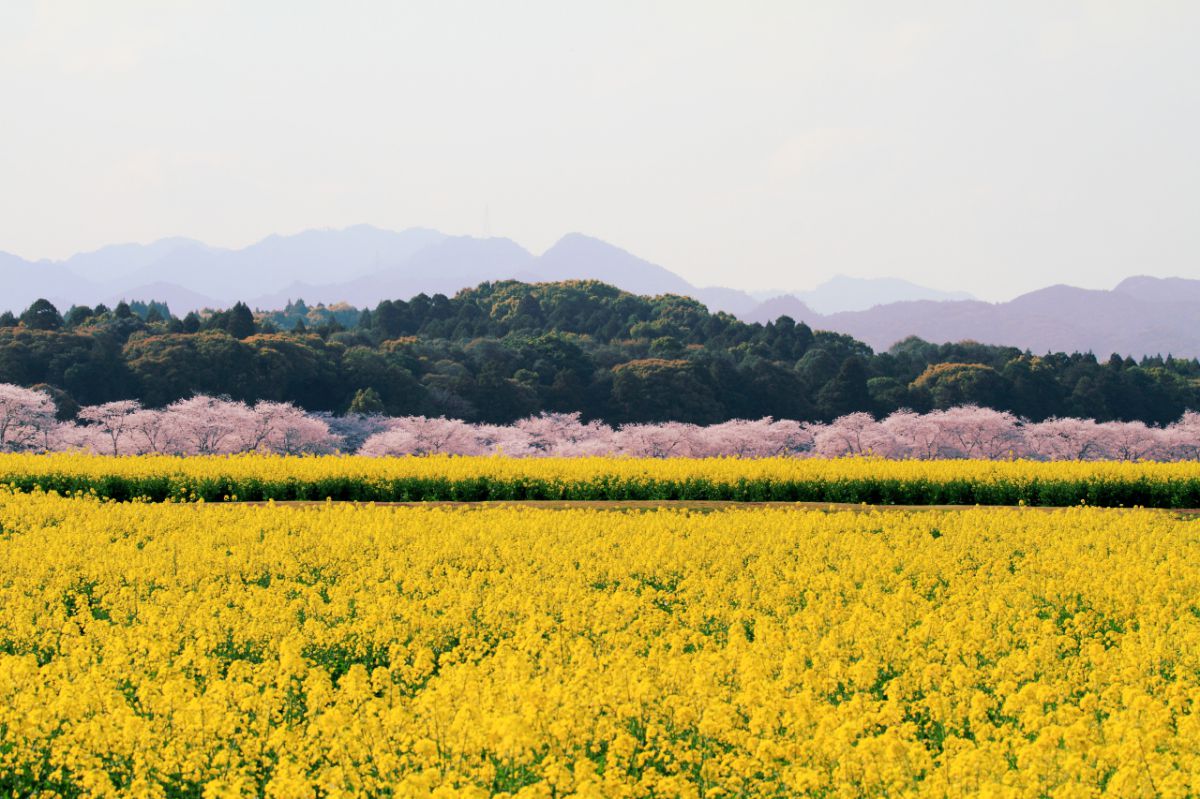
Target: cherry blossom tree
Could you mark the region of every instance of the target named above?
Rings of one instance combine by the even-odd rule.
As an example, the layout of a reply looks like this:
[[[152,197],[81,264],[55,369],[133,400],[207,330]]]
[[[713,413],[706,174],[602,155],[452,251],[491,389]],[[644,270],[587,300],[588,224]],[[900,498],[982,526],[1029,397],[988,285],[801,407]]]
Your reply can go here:
[[[910,410],[900,410],[889,415],[881,424],[884,430],[891,436],[895,446],[888,457],[931,459],[938,457],[942,446],[942,430],[936,419],[929,415],[917,413]]]
[[[252,413],[244,403],[202,395],[178,401],[168,406],[165,411],[172,429],[175,448],[180,454],[226,454],[237,451],[249,439],[244,431],[253,427]]]
[[[0,383],[0,451],[88,451],[112,455],[145,454],[225,454],[251,451],[284,454],[351,452],[373,456],[443,454],[524,457],[576,457],[598,455],[641,457],[834,457],[872,455],[889,458],[984,458],[1031,457],[1044,460],[1200,460],[1200,413],[1190,411],[1164,429],[1137,422],[1109,422],[1064,418],[1029,424],[1005,412],[968,405],[922,414],[902,409],[879,422],[867,413],[847,414],[826,425],[770,418],[733,420],[705,427],[675,422],[627,425],[615,430],[599,421],[582,422],[580,413],[543,413],[506,425],[474,424],[446,417],[309,414],[289,403],[262,401],[252,407],[229,399],[198,395],[159,409],[148,409],[129,399],[82,408],[77,423],[58,423],[53,398],[41,391]]]
[[[894,440],[884,427],[868,413],[858,412],[839,417],[814,433],[814,452],[823,457],[861,456],[874,454],[885,455],[895,448]]]
[[[531,455],[576,457],[586,455],[600,455],[613,450],[613,429],[597,421],[583,423],[579,412],[569,413],[544,413],[518,420],[511,428],[524,435],[524,446]],[[504,451],[511,454],[517,450],[518,441],[512,441]]]
[[[356,454],[371,457],[392,457],[422,454],[416,436],[407,429],[397,428],[376,433],[368,437]]]
[[[1164,457],[1172,459],[1185,460],[1195,460],[1200,459],[1200,413],[1188,411],[1178,420],[1165,428],[1163,432],[1163,441]]]
[[[807,422],[802,422],[786,420],[773,420],[768,427],[766,433],[769,443],[770,454],[780,456],[785,455],[800,456],[812,453],[815,443],[815,433],[817,426]]]
[[[127,453],[133,445],[133,425],[136,414],[142,410],[140,403],[135,400],[119,400],[98,405],[84,407],[77,413],[77,418],[87,424],[87,432],[99,442],[103,442],[103,448],[95,448],[113,456]]]
[[[656,424],[636,424],[623,426],[613,435],[613,444],[617,453],[628,456],[661,458],[674,457],[695,457],[703,455],[703,448],[699,441],[700,429],[695,425],[676,422],[668,422]]]
[[[939,456],[992,459],[1016,456],[1022,451],[1022,442],[1017,418],[1013,414],[973,405],[963,405],[932,413],[927,415],[939,428]]]
[[[238,408],[233,411],[234,420],[238,422],[232,434],[236,444],[234,450],[240,452],[267,452],[281,454],[297,454],[333,451],[334,443],[328,424],[323,421],[309,416],[291,403],[261,401],[252,408]]]
[[[814,444],[814,428],[810,425],[789,420],[775,420],[769,417],[757,420],[733,420],[699,429],[699,449],[705,456],[726,456],[752,458],[803,454],[811,451]]]
[[[291,403],[261,401],[252,408],[251,422],[252,436],[257,443],[252,447],[246,447],[245,451],[255,450],[289,455],[330,452],[336,449],[337,439],[331,432],[327,423],[320,419],[308,415]]]
[[[1128,422],[1109,422],[1099,425],[1101,441],[1100,450],[1104,457],[1115,460],[1132,461],[1164,459],[1164,446],[1169,440],[1169,436],[1163,429],[1150,427],[1138,420]]]
[[[326,424],[332,437],[343,452],[357,452],[369,437],[393,428],[395,420],[391,417],[373,413],[369,414],[349,413],[339,416],[326,412],[320,412],[309,415]]]
[[[475,428],[467,422],[440,417],[434,418],[415,416],[396,419],[391,429],[373,435],[365,441],[358,454],[377,456],[443,454],[474,455],[487,454],[487,450],[480,442]]]
[[[9,384],[0,384],[0,451],[20,451],[51,448],[54,432],[58,425],[56,418],[56,407],[50,396],[46,393]]]
[[[527,457],[547,454],[531,449],[529,436],[522,430],[515,426],[505,425],[478,424],[472,426],[474,438],[474,443],[483,453],[511,457]]]
[[[40,438],[43,444],[36,448],[48,452],[67,452],[78,451],[96,453],[102,453],[107,452],[108,442],[102,438],[88,426],[80,426],[70,422],[59,422],[42,432]]]
[[[171,415],[164,411],[152,409],[142,409],[133,413],[129,422],[131,454],[168,454],[181,452],[179,433]]]
[[[1046,460],[1084,460],[1102,457],[1105,430],[1092,419],[1054,418],[1024,426],[1024,439],[1029,455]]]

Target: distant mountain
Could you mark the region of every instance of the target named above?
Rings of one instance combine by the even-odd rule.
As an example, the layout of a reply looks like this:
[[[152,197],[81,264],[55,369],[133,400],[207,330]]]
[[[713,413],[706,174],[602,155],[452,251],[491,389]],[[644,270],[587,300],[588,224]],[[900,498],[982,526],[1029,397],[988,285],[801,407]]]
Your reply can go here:
[[[944,291],[919,285],[906,280],[895,278],[858,278],[838,275],[808,291],[779,290],[751,292],[751,296],[761,302],[787,296],[800,300],[809,309],[824,314],[868,309],[874,306],[904,301],[931,300],[969,300],[974,298],[969,293],[958,291]]]
[[[367,275],[384,272],[400,265],[417,253],[446,239],[444,234],[420,228],[396,232],[361,225],[341,230],[311,230],[288,236],[274,235],[240,250],[224,250],[188,242],[172,248],[124,279],[123,287],[149,282],[174,283],[189,290],[212,297],[225,304],[276,291],[294,282],[322,285],[340,283]]]
[[[387,298],[409,298],[419,293],[452,295],[462,289],[489,280],[514,279],[528,273],[535,259],[532,254],[507,238],[445,237],[418,250],[392,266],[366,274],[351,281],[332,283],[317,287],[312,295],[304,294],[305,301],[345,301],[358,305],[373,305]]]
[[[154,265],[177,251],[195,250],[204,251],[215,250],[198,241],[180,237],[173,237],[156,241],[146,245],[128,243],[107,246],[95,251],[76,254],[61,264],[75,274],[96,282],[119,281]],[[165,277],[160,274],[155,277]]]
[[[599,279],[633,293],[644,295],[676,294],[694,297],[712,309],[740,315],[753,309],[758,303],[751,295],[737,289],[718,287],[698,288],[669,270],[633,255],[627,251],[595,238],[578,233],[566,235],[538,258],[527,277],[537,281],[557,281],[573,279]]]
[[[1164,354],[1200,358],[1200,280],[1140,277],[1122,282],[1113,291],[1093,290],[1058,285],[1031,292],[1004,303],[988,303],[977,301],[918,301],[890,303],[865,310],[820,315],[793,298],[778,298],[762,304],[748,317],[753,321],[765,321],[782,313],[815,327],[850,334],[877,349],[884,349],[912,334],[932,342],[971,340],[983,343],[1010,345],[1040,353],[1051,351],[1090,351],[1103,359],[1113,352],[1134,356]]]
[[[644,295],[673,294],[690,294],[696,288],[685,280],[664,268],[637,257],[622,249],[595,238],[572,232],[562,238],[538,259],[532,272],[540,281],[558,281],[572,279],[594,279],[604,274],[603,280],[631,292]]]
[[[743,321],[765,323],[773,321],[782,316],[789,316],[795,321],[804,321],[823,317],[796,296],[789,294],[768,299],[755,306],[752,310],[741,315]]]
[[[240,250],[215,248],[187,238],[169,238],[145,245],[131,244],[114,245],[58,262],[31,262],[0,253],[0,277],[8,287],[1,303],[16,313],[42,295],[62,306],[123,299],[161,299],[178,314],[206,307],[226,307],[240,300],[261,308],[279,308],[289,299],[302,298],[311,303],[347,302],[371,306],[386,298],[409,298],[419,293],[450,295],[483,282],[510,279],[535,282],[574,279],[598,279],[644,296],[671,293],[694,296],[717,309],[743,314],[758,304],[746,293],[726,288],[698,289],[670,271],[605,242],[579,233],[568,234],[538,257],[508,239],[451,236],[420,227],[397,232],[361,225],[341,230],[312,230],[286,236],[273,235]]]
[[[1147,276],[1135,276],[1122,280],[1113,291],[1147,302],[1200,302],[1200,280],[1180,278],[1159,278]]]
[[[77,275],[62,264],[48,261],[30,262],[8,253],[0,252],[0,310],[11,310],[17,314],[39,298],[46,298],[57,304],[68,304],[73,301],[72,292],[90,293],[94,298],[101,290],[96,284]]]
[[[769,322],[784,314],[815,328],[848,333],[881,350],[912,334],[936,343],[966,339],[1024,347],[1035,352],[1089,350],[1104,358],[1111,352],[1139,356],[1145,354],[1200,355],[1200,280],[1132,276],[1107,292],[1055,285],[999,304],[976,301],[963,294],[932,289],[898,279],[837,277],[811,290],[761,299],[734,288],[694,286],[669,270],[601,240],[578,233],[569,234],[538,256],[508,239],[452,236],[420,227],[396,232],[361,224],[341,230],[311,230],[287,236],[273,235],[242,249],[215,248],[187,238],[170,238],[147,244],[114,245],[59,261],[28,261],[0,251],[0,310],[19,312],[40,296],[65,309],[72,304],[114,303],[122,299],[161,300],[179,314],[206,307],[227,307],[240,299],[262,309],[280,308],[290,299],[371,306],[386,298],[407,299],[421,292],[452,295],[462,289],[497,280],[550,281],[577,278],[596,279],[640,295],[683,294],[748,321]]]
[[[810,291],[801,292],[797,295],[807,306],[820,313],[865,310],[875,306],[896,302],[924,300],[969,300],[974,298],[965,292],[942,291],[922,286],[898,278],[857,278],[838,275]]]
[[[702,302],[711,310],[725,312],[741,318],[761,305],[759,301],[745,292],[739,290],[720,287],[705,287],[693,289],[688,295]]]

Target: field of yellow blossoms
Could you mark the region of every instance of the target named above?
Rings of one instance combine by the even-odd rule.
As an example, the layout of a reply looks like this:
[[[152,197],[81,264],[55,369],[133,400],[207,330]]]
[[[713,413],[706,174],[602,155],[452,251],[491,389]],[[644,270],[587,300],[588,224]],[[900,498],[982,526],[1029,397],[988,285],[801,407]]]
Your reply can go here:
[[[312,506],[115,503],[34,493],[0,493],[0,793],[7,796],[254,797],[825,797],[862,796],[1125,797],[1200,796],[1200,525],[1163,511],[1095,509],[823,512],[783,508],[651,511],[415,508],[338,504]]]
[[[1065,505],[1184,508],[1200,508],[1200,462],[893,460],[864,457],[838,458],[638,458],[616,457],[540,458],[429,456],[396,458],[260,455],[174,457],[158,455],[109,457],[77,453],[37,454],[0,453],[0,485],[23,491],[43,490],[67,495],[84,493],[117,500],[188,501],[270,500],[403,501],[564,500],[681,500],[863,502],[874,504]]]

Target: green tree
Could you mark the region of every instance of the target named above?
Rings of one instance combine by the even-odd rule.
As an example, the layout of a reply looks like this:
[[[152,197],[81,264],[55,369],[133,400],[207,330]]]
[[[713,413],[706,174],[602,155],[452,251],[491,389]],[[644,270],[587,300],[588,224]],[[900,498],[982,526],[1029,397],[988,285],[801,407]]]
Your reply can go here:
[[[721,404],[714,395],[711,387],[702,380],[694,364],[686,360],[673,360],[649,358],[630,361],[614,368],[612,394],[621,421],[644,422],[679,421],[697,423],[711,423],[722,418],[723,412]]]
[[[679,358],[683,353],[683,347],[679,340],[673,336],[662,336],[652,340],[649,348],[649,352],[652,357],[661,358]]]
[[[367,415],[382,414],[385,410],[384,404],[378,392],[372,387],[357,390],[347,410],[350,414]]]
[[[834,378],[821,388],[817,396],[817,406],[821,417],[827,420],[851,413],[862,411],[871,411],[873,405],[867,384],[867,373],[865,363],[860,357],[852,356],[843,362]]]
[[[89,307],[85,305],[81,306],[75,305],[70,308],[65,316],[64,320],[66,327],[76,327],[84,323],[93,317],[93,310]]]
[[[63,326],[64,320],[54,305],[45,299],[38,299],[27,308],[20,316],[20,322],[24,327],[34,330],[60,330]]]
[[[275,387],[265,386],[259,377],[253,350],[222,331],[206,331],[201,333],[177,335],[168,334],[131,339],[125,346],[123,354],[125,361],[137,382],[139,398],[147,405],[158,406],[198,393],[229,396],[238,400],[251,401],[270,396]]]
[[[255,324],[253,314],[245,303],[239,301],[228,311],[225,326],[225,330],[233,337],[239,339],[245,339],[255,334]]]
[[[888,376],[872,377],[867,380],[867,388],[873,408],[879,413],[885,414],[912,405],[906,385],[894,377]]]
[[[976,363],[952,363],[930,365],[912,384],[913,392],[928,398],[928,403],[932,408],[941,409],[967,404],[974,404],[989,407],[1005,407],[1002,403],[1005,385],[1004,381],[993,367]]]

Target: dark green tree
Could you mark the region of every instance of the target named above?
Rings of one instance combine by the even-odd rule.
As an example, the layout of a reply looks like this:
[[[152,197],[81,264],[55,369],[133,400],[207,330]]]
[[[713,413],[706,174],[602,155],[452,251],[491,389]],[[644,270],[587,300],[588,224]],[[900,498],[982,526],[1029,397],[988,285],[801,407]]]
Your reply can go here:
[[[834,378],[821,388],[816,397],[817,408],[821,417],[828,420],[847,414],[862,411],[873,411],[873,405],[867,384],[867,373],[865,364],[859,356],[852,356],[843,362]]]
[[[65,325],[72,328],[81,325],[93,317],[94,313],[92,309],[86,305],[82,306],[74,305],[68,311],[64,318]]]
[[[27,308],[20,316],[20,322],[24,327],[34,330],[60,330],[63,326],[64,320],[54,305],[46,299],[38,299]]]
[[[695,366],[690,361],[649,358],[631,361],[620,365],[613,370],[614,377],[612,395],[620,421],[652,422],[677,421],[707,424],[722,419],[723,413],[722,406]]]
[[[255,334],[255,324],[253,314],[245,303],[238,302],[228,311],[224,329],[233,337],[239,339],[245,339]]]

